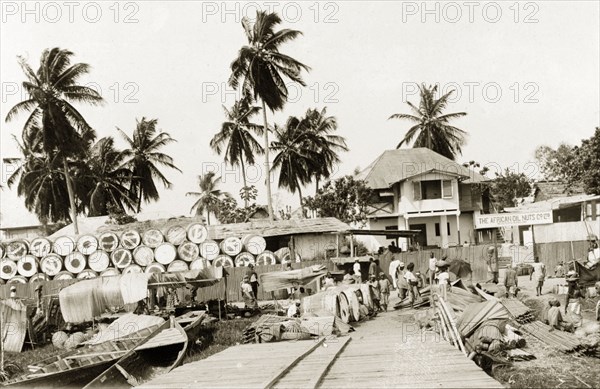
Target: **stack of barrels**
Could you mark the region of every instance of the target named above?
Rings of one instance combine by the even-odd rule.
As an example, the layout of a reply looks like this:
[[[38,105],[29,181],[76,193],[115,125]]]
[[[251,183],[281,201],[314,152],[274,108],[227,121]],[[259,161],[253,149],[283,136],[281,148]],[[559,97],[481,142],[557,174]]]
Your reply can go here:
[[[157,229],[150,229],[141,233],[133,229],[127,230],[121,233],[105,232],[97,236],[83,235],[76,239],[66,236],[59,237],[52,242],[48,238],[39,237],[31,241],[23,240],[15,240],[0,245],[0,283],[22,283],[53,280],[82,279],[130,273],[177,272],[203,268],[211,266],[238,267],[251,264],[268,265],[290,261],[290,252],[288,248],[283,248],[274,252],[267,250],[265,239],[259,235],[249,234],[242,237],[233,236],[217,241],[208,239],[208,229],[198,222],[186,226],[176,225],[163,232]]]

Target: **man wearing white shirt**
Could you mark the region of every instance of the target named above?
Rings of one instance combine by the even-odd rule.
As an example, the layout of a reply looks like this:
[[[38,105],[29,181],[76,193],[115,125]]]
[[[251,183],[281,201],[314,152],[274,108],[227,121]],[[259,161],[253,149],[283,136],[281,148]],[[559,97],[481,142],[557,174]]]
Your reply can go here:
[[[388,274],[392,277],[394,290],[395,289],[397,289],[398,285],[397,274],[397,270],[399,266],[400,262],[400,261],[395,255],[390,263],[389,268],[389,272]]]
[[[353,267],[354,275],[356,275],[360,276],[361,274],[361,267],[358,259],[356,259],[354,264]]]
[[[429,265],[428,263],[429,280],[429,284],[432,285],[435,277],[437,260],[433,252],[430,252]]]

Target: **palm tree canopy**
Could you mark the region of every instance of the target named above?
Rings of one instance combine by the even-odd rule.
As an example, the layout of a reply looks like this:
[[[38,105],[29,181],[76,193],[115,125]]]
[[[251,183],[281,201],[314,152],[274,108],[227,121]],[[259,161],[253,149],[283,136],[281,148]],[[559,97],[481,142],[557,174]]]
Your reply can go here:
[[[86,196],[89,207],[89,216],[96,216],[107,215],[112,206],[125,211],[125,209],[135,209],[135,201],[131,196],[129,190],[129,185],[132,179],[130,170],[122,166],[125,157],[123,152],[114,148],[114,139],[111,137],[100,138],[90,150],[88,159],[85,162],[85,166],[81,182],[88,184]]]
[[[242,18],[242,23],[248,43],[239,50],[238,56],[231,64],[232,73],[229,79],[230,86],[237,88],[241,83],[244,94],[253,94],[255,99],[259,97],[272,111],[282,109],[288,97],[288,90],[285,84],[284,77],[305,86],[301,73],[302,69],[309,71],[309,67],[291,57],[280,52],[279,47],[284,43],[292,40],[302,34],[300,31],[288,29],[274,30],[281,22],[281,18],[275,13],[269,13],[262,11],[258,11],[254,25],[252,25],[247,17]]]
[[[255,164],[255,154],[262,154],[264,150],[258,141],[254,138],[253,134],[262,135],[263,127],[257,124],[251,122],[251,118],[260,112],[261,108],[253,105],[253,100],[247,96],[236,102],[229,111],[226,107],[223,107],[226,117],[226,121],[222,123],[221,129],[212,139],[209,146],[216,152],[220,154],[224,151],[226,162],[232,165],[239,165],[244,158],[250,164]]]
[[[144,117],[138,121],[132,138],[125,134],[121,129],[117,128],[122,137],[127,143],[130,148],[123,150],[122,154],[125,161],[122,166],[131,169],[133,180],[131,186],[132,197],[141,197],[146,202],[159,199],[159,194],[155,183],[155,179],[159,180],[165,188],[170,189],[172,184],[162,173],[159,167],[167,167],[182,172],[179,168],[175,166],[172,157],[159,151],[163,147],[175,141],[167,132],[158,132],[157,128],[157,119],[148,120]]]
[[[84,149],[85,145],[80,136],[82,132],[89,132],[91,127],[71,103],[78,102],[83,102],[94,105],[102,104],[103,100],[99,94],[91,88],[77,84],[79,78],[89,72],[90,66],[84,63],[71,64],[71,58],[74,54],[70,51],[58,48],[44,50],[37,73],[27,64],[24,58],[19,57],[19,63],[27,79],[21,84],[30,97],[11,108],[6,117],[7,122],[13,119],[18,114],[22,112],[31,112],[22,130],[25,138],[27,132],[37,129],[43,131],[42,144],[45,151],[57,151],[69,156]]]
[[[323,178],[328,178],[331,174],[335,164],[340,163],[339,152],[348,151],[348,149],[345,138],[341,136],[333,134],[337,129],[337,121],[335,117],[331,116],[327,116],[326,107],[321,110],[313,109],[308,109],[301,124],[303,126],[312,133],[311,140],[322,158],[323,162],[315,173],[315,175],[318,179]]]
[[[216,177],[215,172],[209,172],[202,176],[198,176],[198,180],[199,192],[187,192],[186,196],[196,197],[197,201],[193,205],[190,212],[200,215],[206,211],[209,212],[215,212],[219,201],[223,196],[227,196],[231,197],[231,195],[218,189],[218,185],[221,177]]]
[[[276,126],[274,130],[277,139],[271,143],[271,148],[276,154],[273,163],[272,170],[280,169],[278,184],[279,188],[286,188],[294,193],[301,188],[301,186],[310,183],[312,177],[316,171],[319,171],[324,162],[323,157],[319,149],[315,147],[314,139],[313,138],[314,134],[303,125],[301,120],[293,116],[288,118],[286,124],[281,128]]]
[[[453,91],[448,92],[437,100],[435,96],[437,92],[437,85],[432,87],[427,87],[421,84],[420,88],[420,102],[418,107],[411,103],[407,102],[413,114],[394,114],[388,119],[401,119],[409,121],[415,124],[406,132],[404,137],[397,146],[399,149],[404,143],[408,144],[414,139],[413,147],[425,147],[430,149],[453,160],[456,159],[457,155],[462,153],[462,148],[466,141],[466,132],[449,124],[450,120],[465,116],[465,112],[452,113],[448,114],[443,113],[447,107],[449,98]]]

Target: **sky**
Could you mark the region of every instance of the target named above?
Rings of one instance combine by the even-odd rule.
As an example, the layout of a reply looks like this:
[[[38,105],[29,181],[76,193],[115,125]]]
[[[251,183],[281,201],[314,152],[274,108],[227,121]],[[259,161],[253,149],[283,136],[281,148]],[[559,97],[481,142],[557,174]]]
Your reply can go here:
[[[346,137],[350,151],[342,155],[334,177],[352,173],[355,168],[364,168],[386,149],[393,149],[410,126],[407,122],[387,119],[394,113],[408,113],[407,101],[418,103],[417,84],[438,84],[441,91],[455,90],[447,112],[468,112],[453,124],[470,134],[458,162],[476,160],[494,172],[508,168],[534,178],[540,176],[532,155],[536,147],[543,144],[555,147],[561,142],[576,144],[591,135],[600,122],[600,10],[599,1],[475,2],[391,2],[385,1],[259,2],[139,1],[105,2],[71,2],[1,1],[2,17],[0,28],[0,76],[2,88],[0,138],[0,157],[19,157],[12,135],[19,135],[27,114],[7,123],[3,120],[11,107],[26,98],[19,84],[25,79],[16,59],[19,54],[36,70],[42,50],[56,46],[74,51],[74,61],[91,64],[93,70],[79,82],[97,89],[105,99],[103,107],[76,106],[101,137],[114,136],[119,147],[125,146],[115,127],[131,134],[138,118],[157,118],[159,127],[178,141],[163,150],[174,158],[182,173],[164,170],[174,188],[160,191],[161,201],[144,206],[144,211],[188,215],[194,200],[184,193],[197,190],[197,176],[213,170],[222,176],[221,188],[236,195],[242,186],[239,172],[224,164],[208,145],[224,119],[222,105],[231,106],[239,94],[226,86],[232,61],[246,40],[240,23],[242,16],[253,18],[257,9],[278,12],[283,20],[281,27],[301,30],[303,35],[280,50],[312,68],[304,77],[307,87],[289,84],[289,102],[281,112],[268,112],[269,122],[283,123],[289,115],[301,116],[308,108],[327,108],[327,113],[337,118],[339,134]],[[36,219],[25,210],[15,188],[0,191],[0,222],[3,226],[37,224]],[[249,182],[259,189],[258,203],[266,203],[262,164],[249,172]],[[278,188],[274,181],[275,207],[298,206],[298,197]],[[1,180],[4,187],[13,167],[2,163]],[[313,194],[314,187],[308,186],[303,194]]]

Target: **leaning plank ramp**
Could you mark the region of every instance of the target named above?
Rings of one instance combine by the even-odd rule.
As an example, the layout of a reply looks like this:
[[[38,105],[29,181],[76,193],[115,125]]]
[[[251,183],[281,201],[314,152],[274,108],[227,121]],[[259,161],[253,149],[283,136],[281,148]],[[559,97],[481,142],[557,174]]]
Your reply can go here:
[[[379,318],[360,325],[357,331],[346,337],[299,341],[286,341],[275,343],[238,345],[200,361],[184,365],[141,386],[146,389],[211,387],[216,388],[413,388],[417,387],[430,388],[502,388],[501,384],[490,377],[459,351],[432,332],[421,332],[414,324],[396,323],[396,328],[378,322]]]

